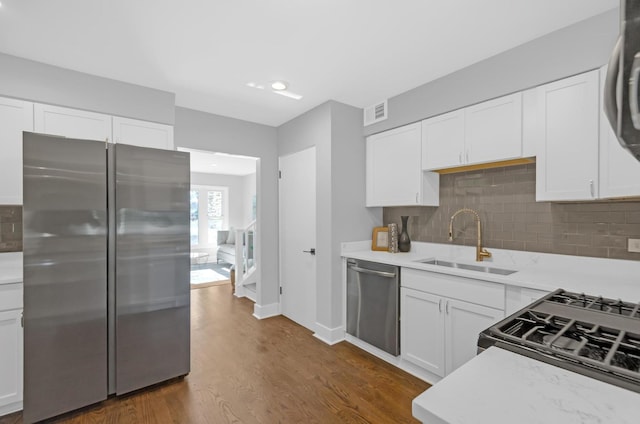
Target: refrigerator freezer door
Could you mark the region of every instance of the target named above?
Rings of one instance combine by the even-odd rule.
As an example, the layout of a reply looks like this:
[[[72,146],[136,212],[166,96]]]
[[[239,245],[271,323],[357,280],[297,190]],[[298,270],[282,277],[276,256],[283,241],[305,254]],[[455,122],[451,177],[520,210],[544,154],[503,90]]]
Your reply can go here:
[[[115,146],[115,222],[116,230],[115,279],[116,293],[116,394],[126,393],[188,373],[190,369],[190,270],[189,203],[190,173],[188,153],[138,147],[120,144]]]
[[[107,395],[107,300],[106,285],[107,259],[106,151],[104,143],[24,133],[24,407],[23,420],[27,423],[41,420],[106,399]]]

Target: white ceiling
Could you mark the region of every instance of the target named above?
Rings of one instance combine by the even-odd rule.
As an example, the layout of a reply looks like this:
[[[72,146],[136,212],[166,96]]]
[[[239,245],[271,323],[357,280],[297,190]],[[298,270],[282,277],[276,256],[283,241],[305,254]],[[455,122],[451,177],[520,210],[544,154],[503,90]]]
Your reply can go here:
[[[179,147],[178,150],[190,153],[190,160],[191,172],[244,176],[256,173],[256,158],[222,153],[217,153],[207,152]]]
[[[0,52],[79,71],[176,93],[177,105],[274,126],[279,125],[330,99],[360,107],[391,97],[540,36],[618,6],[618,0],[233,0],[0,0]],[[289,90],[304,96],[302,101],[247,87],[248,82],[267,84],[277,78],[290,82]]]

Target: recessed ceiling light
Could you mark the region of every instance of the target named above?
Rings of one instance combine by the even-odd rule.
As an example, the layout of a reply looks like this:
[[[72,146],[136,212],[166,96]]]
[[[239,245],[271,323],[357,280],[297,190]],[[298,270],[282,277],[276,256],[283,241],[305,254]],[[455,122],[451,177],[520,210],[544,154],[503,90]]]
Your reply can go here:
[[[214,163],[209,166],[215,167],[219,165]]]
[[[274,89],[273,93],[277,94],[290,98],[297,100],[299,100],[303,98],[303,96],[289,91],[284,90],[276,91]]]
[[[288,84],[286,82],[282,81],[276,81],[272,82],[271,86],[273,90],[280,91],[286,90],[288,88]]]
[[[246,85],[249,87],[255,88],[263,90],[265,88],[264,85],[259,84],[252,82],[248,82]]]

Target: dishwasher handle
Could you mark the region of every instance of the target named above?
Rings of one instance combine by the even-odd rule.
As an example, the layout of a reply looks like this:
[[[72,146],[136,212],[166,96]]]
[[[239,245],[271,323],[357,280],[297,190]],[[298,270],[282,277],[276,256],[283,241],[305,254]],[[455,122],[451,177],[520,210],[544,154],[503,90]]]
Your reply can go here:
[[[350,266],[349,268],[357,272],[363,273],[370,274],[387,278],[395,278],[397,273],[379,271],[363,268],[356,266]]]

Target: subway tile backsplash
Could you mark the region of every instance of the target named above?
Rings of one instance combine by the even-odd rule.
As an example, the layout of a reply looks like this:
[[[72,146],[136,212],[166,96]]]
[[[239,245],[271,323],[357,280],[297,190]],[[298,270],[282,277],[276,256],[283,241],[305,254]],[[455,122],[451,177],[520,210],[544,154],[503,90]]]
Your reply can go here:
[[[409,215],[409,235],[412,240],[425,242],[448,243],[448,232],[450,217],[457,210],[464,207],[475,209],[482,219],[483,245],[488,248],[498,248],[608,258],[640,260],[640,253],[627,253],[627,238],[640,238],[640,200],[630,201],[601,201],[574,203],[535,202],[535,164],[515,166],[442,175],[440,179],[440,207],[384,207],[383,217],[384,225],[395,222],[400,226],[400,215]],[[476,227],[472,215],[462,214],[457,217],[454,224],[454,244],[476,245]]]
[[[22,206],[16,205],[0,205],[0,252],[17,252],[22,251],[23,246],[22,227]]]

